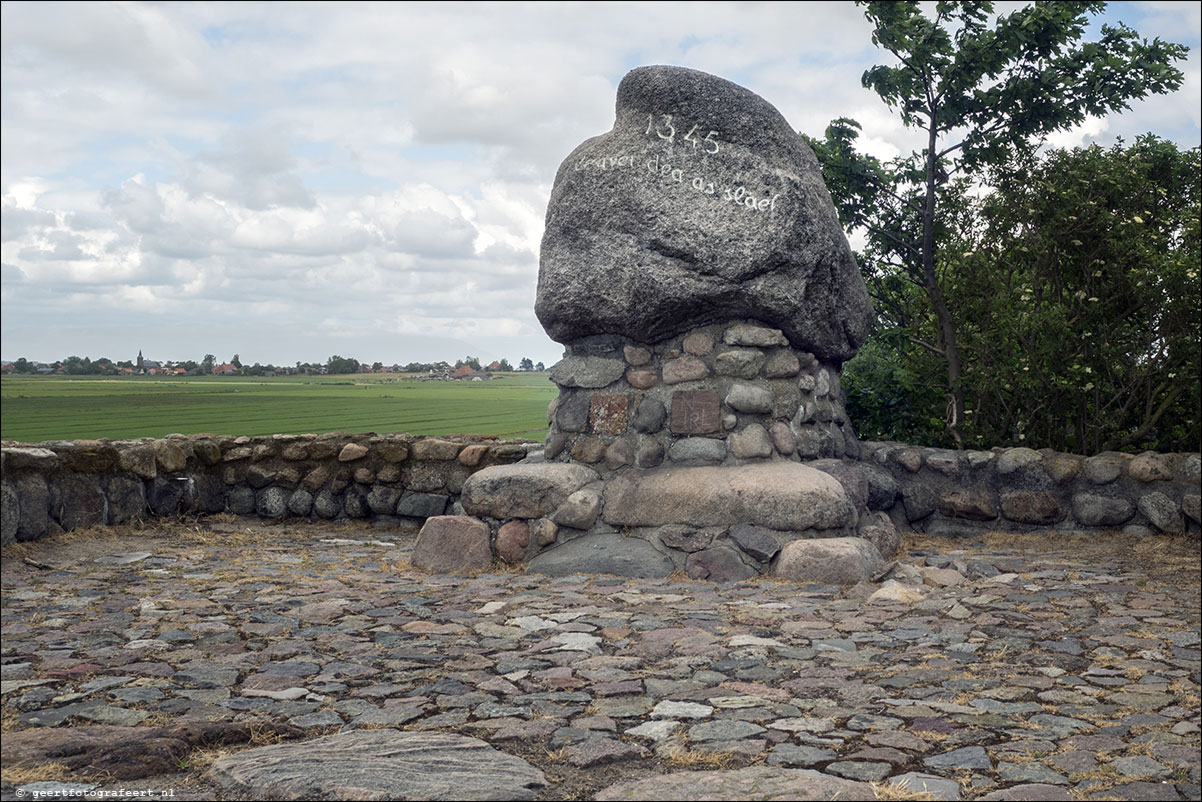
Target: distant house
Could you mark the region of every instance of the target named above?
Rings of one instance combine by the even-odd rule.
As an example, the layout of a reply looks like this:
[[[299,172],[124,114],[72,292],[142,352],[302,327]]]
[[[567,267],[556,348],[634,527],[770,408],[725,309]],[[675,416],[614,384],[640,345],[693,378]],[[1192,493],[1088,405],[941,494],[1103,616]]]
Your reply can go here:
[[[215,366],[212,370],[212,375],[234,375],[238,373],[238,367],[229,363],[225,363],[220,365]]]
[[[0,372],[5,373],[10,373],[14,372],[15,368],[14,364],[10,362],[4,362],[0,364]]]
[[[469,366],[465,365],[450,374],[451,379],[466,381],[487,381],[493,378],[492,374],[486,370],[476,371],[472,370]]]
[[[485,370],[490,371],[497,371],[501,369],[500,361],[495,360],[487,366]]]

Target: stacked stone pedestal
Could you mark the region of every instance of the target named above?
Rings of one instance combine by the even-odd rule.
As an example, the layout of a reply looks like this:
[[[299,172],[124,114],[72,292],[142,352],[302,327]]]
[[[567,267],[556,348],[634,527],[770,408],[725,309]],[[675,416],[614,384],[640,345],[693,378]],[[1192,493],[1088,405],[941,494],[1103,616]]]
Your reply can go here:
[[[767,459],[798,460],[859,455],[859,447],[845,411],[837,364],[824,363],[809,352],[792,347],[781,331],[746,320],[703,326],[651,345],[613,334],[585,338],[568,345],[565,358],[550,371],[561,392],[548,414],[550,429],[545,448],[546,460],[588,464],[605,476],[632,466],[648,469],[663,465],[746,464]]]
[[[685,571],[690,577],[727,581],[774,573],[840,584],[862,580],[883,566],[877,548],[890,552],[896,542],[887,517],[868,512],[865,493],[855,493],[856,469],[836,458],[858,456],[858,444],[844,411],[838,368],[790,345],[780,330],[742,320],[704,326],[651,345],[616,336],[592,337],[569,344],[565,358],[550,371],[561,392],[549,411],[550,431],[543,454],[518,464],[485,469],[466,481],[462,498],[464,516],[434,526],[461,527],[467,538],[487,538],[497,559],[553,575],[588,572],[647,577]],[[822,538],[820,549],[840,551],[840,572],[814,574],[815,560],[799,556]],[[431,548],[431,564],[445,549]]]

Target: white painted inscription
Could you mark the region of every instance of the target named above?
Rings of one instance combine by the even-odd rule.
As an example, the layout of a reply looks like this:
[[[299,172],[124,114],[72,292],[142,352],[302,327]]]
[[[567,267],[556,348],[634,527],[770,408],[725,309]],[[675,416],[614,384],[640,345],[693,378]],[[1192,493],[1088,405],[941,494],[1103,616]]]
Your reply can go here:
[[[720,187],[706,177],[699,175],[689,176],[687,183],[684,170],[660,159],[660,155],[656,154],[646,162],[648,172],[661,178],[666,181],[689,186],[698,192],[718,198],[725,203],[732,203],[749,211],[765,212],[775,210],[779,192],[770,196],[756,196],[743,185],[735,187]]]
[[[670,114],[648,114],[647,125],[644,133],[654,141],[662,141],[668,145],[667,155],[655,154],[644,162],[648,173],[669,184],[677,184],[713,198],[724,204],[731,204],[746,211],[762,213],[775,211],[781,193],[757,195],[745,185],[720,185],[706,175],[691,167],[679,166],[671,161],[679,133],[687,128],[680,141],[689,145],[679,156],[688,161],[695,161],[694,155],[707,157],[718,153],[723,149],[718,130],[706,130],[702,136],[701,125],[681,120]],[[576,172],[605,172],[635,167],[639,157],[629,154],[580,157],[574,166]]]
[[[590,170],[603,171],[607,170],[634,166],[636,157],[631,155],[624,155],[620,156],[602,156],[594,158],[581,157],[574,166],[576,171]]]
[[[682,139],[691,144],[694,150],[700,150],[705,153],[716,154],[720,148],[718,142],[715,138],[720,133],[716,130],[709,130],[703,139],[699,135],[699,124],[694,124]],[[674,142],[677,130],[673,123],[673,115],[659,115],[661,119],[656,123],[654,114],[648,114],[648,125],[645,133],[649,135],[653,133],[670,144]]]

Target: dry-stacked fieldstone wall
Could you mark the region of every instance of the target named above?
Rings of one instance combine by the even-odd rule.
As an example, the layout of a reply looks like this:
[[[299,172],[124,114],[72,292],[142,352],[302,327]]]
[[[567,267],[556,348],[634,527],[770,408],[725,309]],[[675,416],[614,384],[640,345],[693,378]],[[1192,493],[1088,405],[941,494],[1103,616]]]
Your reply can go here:
[[[2,450],[3,542],[32,540],[66,530],[121,523],[146,517],[225,512],[274,519],[365,519],[420,525],[426,518],[462,512],[460,495],[467,477],[485,468],[540,457],[533,442],[464,437],[326,434],[259,437],[197,436],[125,441],[59,441],[30,445],[5,443]],[[860,442],[860,459],[820,459],[806,463],[837,477],[864,520],[864,511],[888,513],[898,528],[942,536],[970,535],[986,531],[1112,532],[1199,536],[1202,460],[1199,454],[1105,453],[1089,457],[1025,448],[961,451],[917,447],[896,443]],[[569,516],[561,524],[588,530],[600,513],[599,492],[584,524]],[[496,554],[502,520],[497,519],[490,539]]]
[[[861,443],[861,467],[867,479],[868,508],[888,511],[899,526],[934,535],[963,535],[986,531],[1120,531],[1130,534],[1199,535],[1202,459],[1198,453],[1175,454],[1106,452],[1090,457],[1020,447],[987,451],[961,451],[916,447],[895,443]]]
[[[489,466],[516,462],[537,446],[533,442],[462,436],[443,438],[398,434],[380,435],[325,434],[254,437],[172,435],[162,439],[57,441],[28,445],[5,442],[2,451],[2,542],[31,540],[66,530],[121,523],[149,516],[229,512],[266,518],[371,519],[414,523],[455,510],[465,479],[475,472]]]

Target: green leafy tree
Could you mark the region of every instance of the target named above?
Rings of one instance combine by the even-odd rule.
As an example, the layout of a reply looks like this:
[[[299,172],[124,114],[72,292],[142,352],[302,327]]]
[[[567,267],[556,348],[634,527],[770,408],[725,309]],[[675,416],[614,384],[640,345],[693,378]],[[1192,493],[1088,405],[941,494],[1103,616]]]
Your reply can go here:
[[[513,366],[509,363],[507,359],[503,358],[499,361],[499,365],[498,369],[503,372],[514,372]]]
[[[988,444],[1025,441],[1085,453],[1127,448],[1179,451],[1200,449],[1199,354],[1202,350],[1199,286],[1199,225],[1202,172],[1198,148],[1183,151],[1171,142],[1146,134],[1134,144],[1055,151],[993,177],[994,190],[978,201],[979,225],[951,248],[958,278],[948,291],[967,353],[964,382],[974,439]]]
[[[533,362],[527,357],[523,357],[519,363],[519,369],[522,371],[532,371],[534,368]]]
[[[336,355],[329,357],[326,363],[327,373],[332,374],[342,374],[359,373],[361,364],[357,359],[351,358],[346,358]]]
[[[920,288],[933,321],[932,340],[922,342],[940,356],[944,366],[947,404],[944,425],[952,441],[961,446],[965,409],[963,356],[956,322],[947,300],[947,263],[941,259],[939,234],[948,194],[963,191],[952,178],[974,177],[1029,153],[1049,134],[1128,106],[1130,100],[1177,89],[1184,77],[1172,64],[1186,56],[1185,46],[1141,39],[1129,27],[1103,25],[1097,41],[1082,42],[1089,16],[1102,12],[1103,2],[1041,2],[995,18],[991,2],[937,2],[929,18],[918,2],[861,2],[873,27],[872,42],[894,56],[896,65],[878,65],[865,72],[862,82],[899,113],[906,127],[921,129],[926,143],[912,155],[888,165],[858,156],[853,149],[857,125],[843,118],[828,129],[826,141],[815,144],[833,193],[846,192],[840,211],[845,223],[873,232],[874,246],[886,266],[877,269],[895,271],[896,280]]]
[[[465,365],[469,367],[474,371],[480,371],[482,368],[478,358],[473,356],[468,355],[463,359],[455,361],[454,369],[459,369]]]
[[[203,371],[206,375],[211,373],[216,364],[216,357],[212,354],[206,354],[203,358],[201,364]]]

